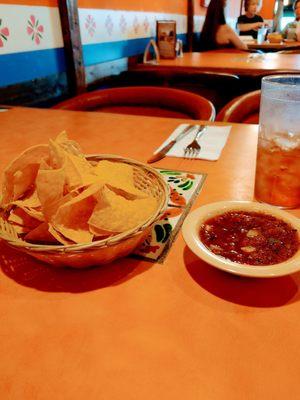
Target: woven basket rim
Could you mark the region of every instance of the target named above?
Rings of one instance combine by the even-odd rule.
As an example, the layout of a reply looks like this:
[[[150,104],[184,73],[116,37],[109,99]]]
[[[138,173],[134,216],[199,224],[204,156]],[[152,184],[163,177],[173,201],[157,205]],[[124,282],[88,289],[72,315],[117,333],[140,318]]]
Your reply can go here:
[[[154,223],[165,211],[168,205],[169,193],[169,187],[160,174],[152,167],[148,166],[148,165],[136,160],[112,154],[85,154],[86,159],[90,161],[97,160],[115,160],[119,162],[122,162],[141,168],[145,173],[146,171],[154,176],[161,187],[162,196],[154,214],[147,220],[133,228],[132,229],[107,238],[88,243],[78,243],[67,245],[48,245],[29,243],[22,239],[15,240],[2,237],[0,230],[0,238],[12,246],[35,252],[51,254],[68,253],[92,250],[107,247],[111,245],[116,245],[139,234]]]

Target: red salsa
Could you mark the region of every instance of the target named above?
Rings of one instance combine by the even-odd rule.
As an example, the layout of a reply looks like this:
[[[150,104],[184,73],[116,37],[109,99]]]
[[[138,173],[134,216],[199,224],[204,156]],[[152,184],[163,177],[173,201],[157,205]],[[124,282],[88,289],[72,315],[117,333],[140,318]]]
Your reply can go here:
[[[293,256],[297,251],[299,247],[299,240],[297,230],[287,223],[273,216],[258,212],[236,211],[230,211],[207,220],[200,228],[200,238],[204,245],[215,254],[223,257],[238,263],[254,265],[270,265],[282,262]]]

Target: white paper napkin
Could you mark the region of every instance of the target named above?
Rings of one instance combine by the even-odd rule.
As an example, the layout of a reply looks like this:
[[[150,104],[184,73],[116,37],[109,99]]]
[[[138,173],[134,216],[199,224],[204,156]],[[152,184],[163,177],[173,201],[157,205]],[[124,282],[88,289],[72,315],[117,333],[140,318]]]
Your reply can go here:
[[[218,159],[226,142],[232,126],[207,126],[206,129],[202,135],[198,140],[198,142],[201,147],[199,154],[194,158],[214,161]],[[167,153],[168,156],[179,157],[184,157],[184,150],[187,145],[191,143],[195,136],[197,129],[200,125],[195,125],[194,129],[189,132],[186,136],[175,144]],[[177,136],[188,124],[181,124],[175,129],[169,137],[154,153],[155,154],[159,152],[164,146],[177,137]]]

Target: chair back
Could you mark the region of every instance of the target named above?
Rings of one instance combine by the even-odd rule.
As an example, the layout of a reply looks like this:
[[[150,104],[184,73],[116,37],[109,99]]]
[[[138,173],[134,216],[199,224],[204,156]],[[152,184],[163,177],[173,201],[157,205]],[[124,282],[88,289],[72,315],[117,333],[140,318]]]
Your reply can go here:
[[[240,96],[232,100],[220,110],[221,111],[217,114],[216,121],[232,122],[239,123],[246,123],[257,124],[259,121],[259,115],[260,103],[261,91],[257,89],[256,91],[250,92]]]
[[[213,103],[216,110],[220,110],[223,106],[233,98],[241,94],[240,85],[240,80],[237,75],[215,71],[207,70],[192,70],[188,68],[180,68],[178,71],[167,67],[161,69],[151,65],[147,65],[142,68],[131,68],[130,70],[122,72],[119,76],[119,86],[144,86],[146,85],[172,88],[187,91],[204,97]]]
[[[81,111],[95,111],[126,114],[154,116],[177,118],[206,120],[213,121],[215,117],[215,109],[212,103],[204,97],[181,90],[168,88],[139,86],[140,87],[123,87],[98,90],[82,94],[55,105],[53,109],[59,109]]]

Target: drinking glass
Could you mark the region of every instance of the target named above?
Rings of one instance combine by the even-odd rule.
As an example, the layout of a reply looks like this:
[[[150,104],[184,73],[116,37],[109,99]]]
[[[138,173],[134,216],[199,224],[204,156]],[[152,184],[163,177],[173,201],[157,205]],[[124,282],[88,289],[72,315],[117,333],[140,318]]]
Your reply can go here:
[[[265,40],[268,30],[268,28],[264,27],[258,29],[257,40],[257,44],[262,44]]]
[[[300,75],[274,75],[262,78],[261,102],[260,106],[258,146],[255,185],[255,196],[257,200],[284,208],[296,208],[300,206]]]

